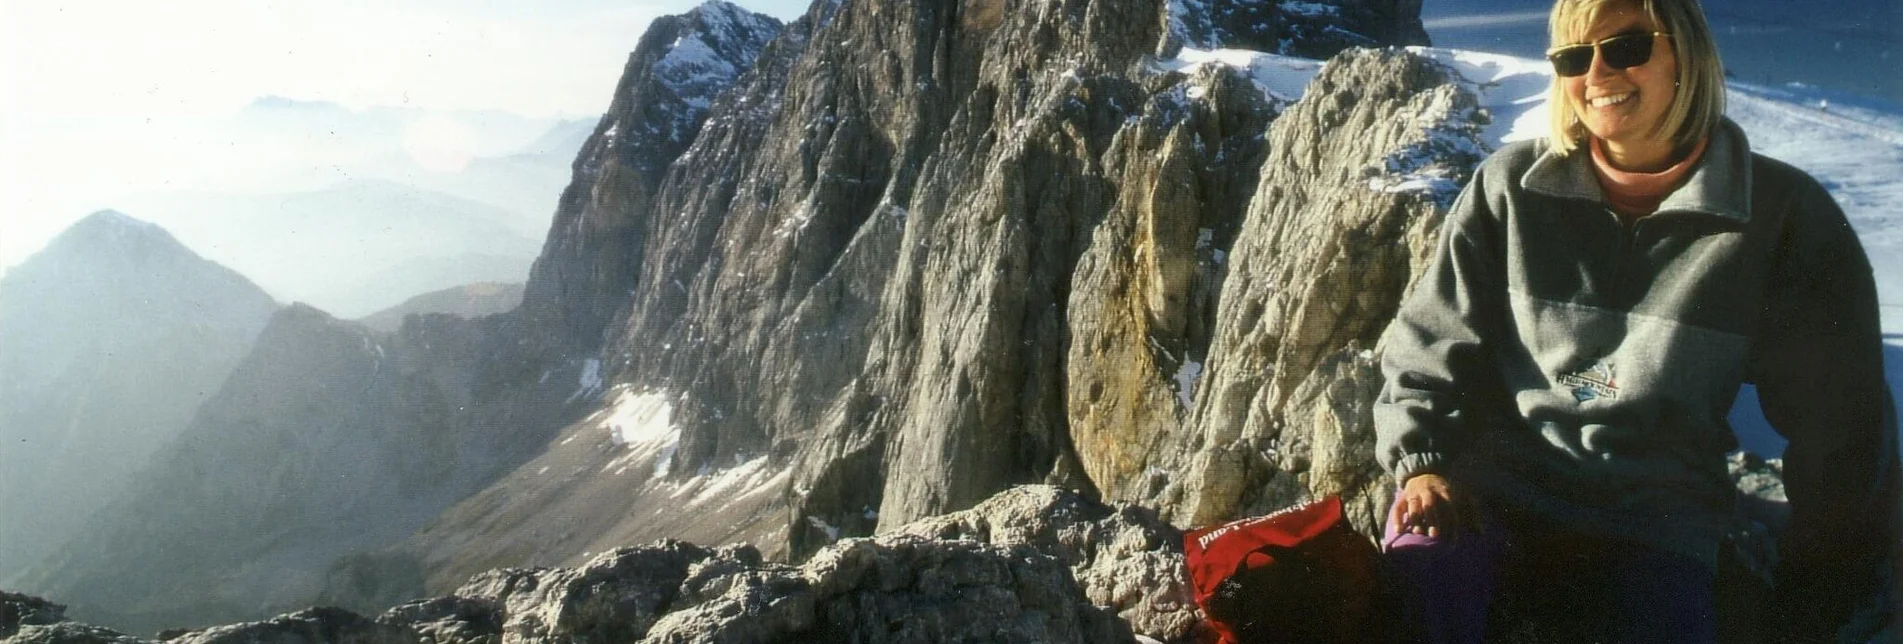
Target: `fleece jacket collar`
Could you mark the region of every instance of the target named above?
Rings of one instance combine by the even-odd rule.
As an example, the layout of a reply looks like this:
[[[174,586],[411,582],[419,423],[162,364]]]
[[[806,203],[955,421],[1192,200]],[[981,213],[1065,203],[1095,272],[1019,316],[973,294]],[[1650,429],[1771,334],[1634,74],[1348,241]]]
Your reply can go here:
[[[1727,117],[1714,129],[1703,157],[1680,188],[1674,191],[1659,205],[1658,212],[1687,211],[1713,214],[1743,223],[1750,220],[1752,157],[1745,133]],[[1592,168],[1590,154],[1583,150],[1563,157],[1548,149],[1543,151],[1521,178],[1521,186],[1526,190],[1555,197],[1578,199],[1609,205]]]

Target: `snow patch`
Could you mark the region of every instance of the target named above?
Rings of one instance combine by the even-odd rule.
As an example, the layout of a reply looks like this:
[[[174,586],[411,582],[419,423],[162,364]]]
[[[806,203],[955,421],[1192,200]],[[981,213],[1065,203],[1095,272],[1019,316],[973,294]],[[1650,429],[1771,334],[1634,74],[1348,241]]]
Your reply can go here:
[[[707,477],[697,479],[697,485],[690,503],[694,505],[700,505],[716,501],[722,501],[758,493],[778,487],[769,483],[785,476],[786,472],[774,472],[769,466],[767,457],[763,455]]]
[[[1339,15],[1340,7],[1332,5],[1310,2],[1286,2],[1277,6],[1286,13],[1311,18],[1331,17]]]
[[[809,515],[806,518],[809,524],[825,533],[830,541],[838,541],[840,537],[840,529],[829,524],[816,516]]]
[[[587,359],[582,364],[579,376],[578,389],[567,399],[566,403],[571,403],[583,398],[592,396],[600,392],[603,385],[601,374],[601,361],[597,359]]]
[[[1221,65],[1233,68],[1245,74],[1264,95],[1272,100],[1287,103],[1297,100],[1324,63],[1317,60],[1239,49],[1203,49],[1184,47],[1175,58],[1156,62],[1154,68],[1161,72],[1177,71],[1187,74],[1204,65]],[[1199,92],[1203,88],[1192,88],[1192,92]]]
[[[654,465],[653,479],[659,479],[669,475],[681,436],[680,429],[671,422],[673,404],[665,393],[625,389],[618,392],[613,404],[606,410],[600,426],[607,430],[613,445],[628,448],[628,453],[604,466],[603,471],[624,466],[630,462],[651,458]]]
[[[1460,178],[1494,150],[1484,141],[1481,124],[1487,118],[1476,105],[1467,102],[1461,93],[1442,86],[1430,92],[1428,105],[1410,123],[1415,129],[1414,139],[1384,158],[1378,166],[1364,169],[1369,189],[1384,193],[1418,193],[1433,199],[1444,209],[1450,206],[1462,188]]]
[[[1204,365],[1200,362],[1191,360],[1183,363],[1172,379],[1177,383],[1177,397],[1182,406],[1186,410],[1192,406],[1194,386],[1202,373]]]
[[[809,196],[807,200],[800,205],[799,209],[778,223],[772,233],[777,237],[787,237],[803,230],[817,214],[816,209],[813,204],[813,196]]]
[[[758,59],[762,45],[780,32],[780,26],[770,18],[725,2],[707,2],[688,14],[695,20],[694,26],[683,31],[650,70],[657,84],[671,92],[683,106],[671,119],[669,136],[677,141],[695,132],[701,118],[711,107],[716,96],[727,89]]]
[[[1505,143],[1544,137],[1548,130],[1547,98],[1552,79],[1550,63],[1544,60],[1528,59],[1505,55],[1427,47],[1408,47],[1408,51],[1447,66],[1459,76],[1468,90],[1474,93],[1481,108],[1488,113],[1492,120],[1480,137],[1496,149]]]
[[[737,76],[739,71],[733,63],[723,58],[696,31],[681,35],[671,44],[670,52],[655,64],[655,74],[664,79],[667,86],[677,90],[677,96],[695,110],[704,110],[710,106],[713,94],[728,84]]]

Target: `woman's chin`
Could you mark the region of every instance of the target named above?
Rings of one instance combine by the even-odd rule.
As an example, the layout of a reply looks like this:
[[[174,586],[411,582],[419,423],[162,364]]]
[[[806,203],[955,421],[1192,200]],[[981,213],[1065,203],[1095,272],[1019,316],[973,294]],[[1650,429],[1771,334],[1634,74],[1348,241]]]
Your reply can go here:
[[[1633,119],[1627,118],[1587,118],[1585,127],[1595,137],[1619,147],[1643,146],[1652,139],[1649,128]]]

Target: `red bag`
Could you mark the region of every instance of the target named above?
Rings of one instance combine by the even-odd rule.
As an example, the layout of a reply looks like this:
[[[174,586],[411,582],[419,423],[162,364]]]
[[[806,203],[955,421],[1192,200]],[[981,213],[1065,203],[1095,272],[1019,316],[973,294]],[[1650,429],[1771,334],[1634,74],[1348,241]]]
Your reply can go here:
[[[1340,498],[1332,496],[1311,504],[1185,533],[1185,555],[1197,603],[1224,644],[1253,644],[1259,642],[1363,643],[1388,641],[1396,615],[1383,613],[1389,608],[1379,550],[1345,520]]]

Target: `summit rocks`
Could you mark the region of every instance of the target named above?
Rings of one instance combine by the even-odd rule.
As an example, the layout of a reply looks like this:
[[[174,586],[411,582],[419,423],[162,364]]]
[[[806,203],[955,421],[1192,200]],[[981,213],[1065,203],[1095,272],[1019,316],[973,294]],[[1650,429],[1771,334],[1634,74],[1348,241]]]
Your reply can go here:
[[[768,563],[750,545],[710,549],[671,540],[603,553],[574,568],[512,568],[479,573],[448,595],[402,603],[373,619],[338,608],[312,608],[254,622],[167,633],[166,641],[185,644],[260,643],[372,643],[491,644],[501,642],[917,642],[971,641],[1111,643],[1134,642],[1137,632],[1177,643],[1197,634],[1182,584],[1181,535],[1135,508],[1108,508],[1053,488],[1033,487],[1010,490],[966,512],[941,517],[871,539],[848,539],[822,549],[801,566]],[[64,620],[61,607],[35,598],[0,594],[0,608],[19,611],[17,642],[137,642],[143,640]],[[1120,581],[1103,574],[1122,569]]]

